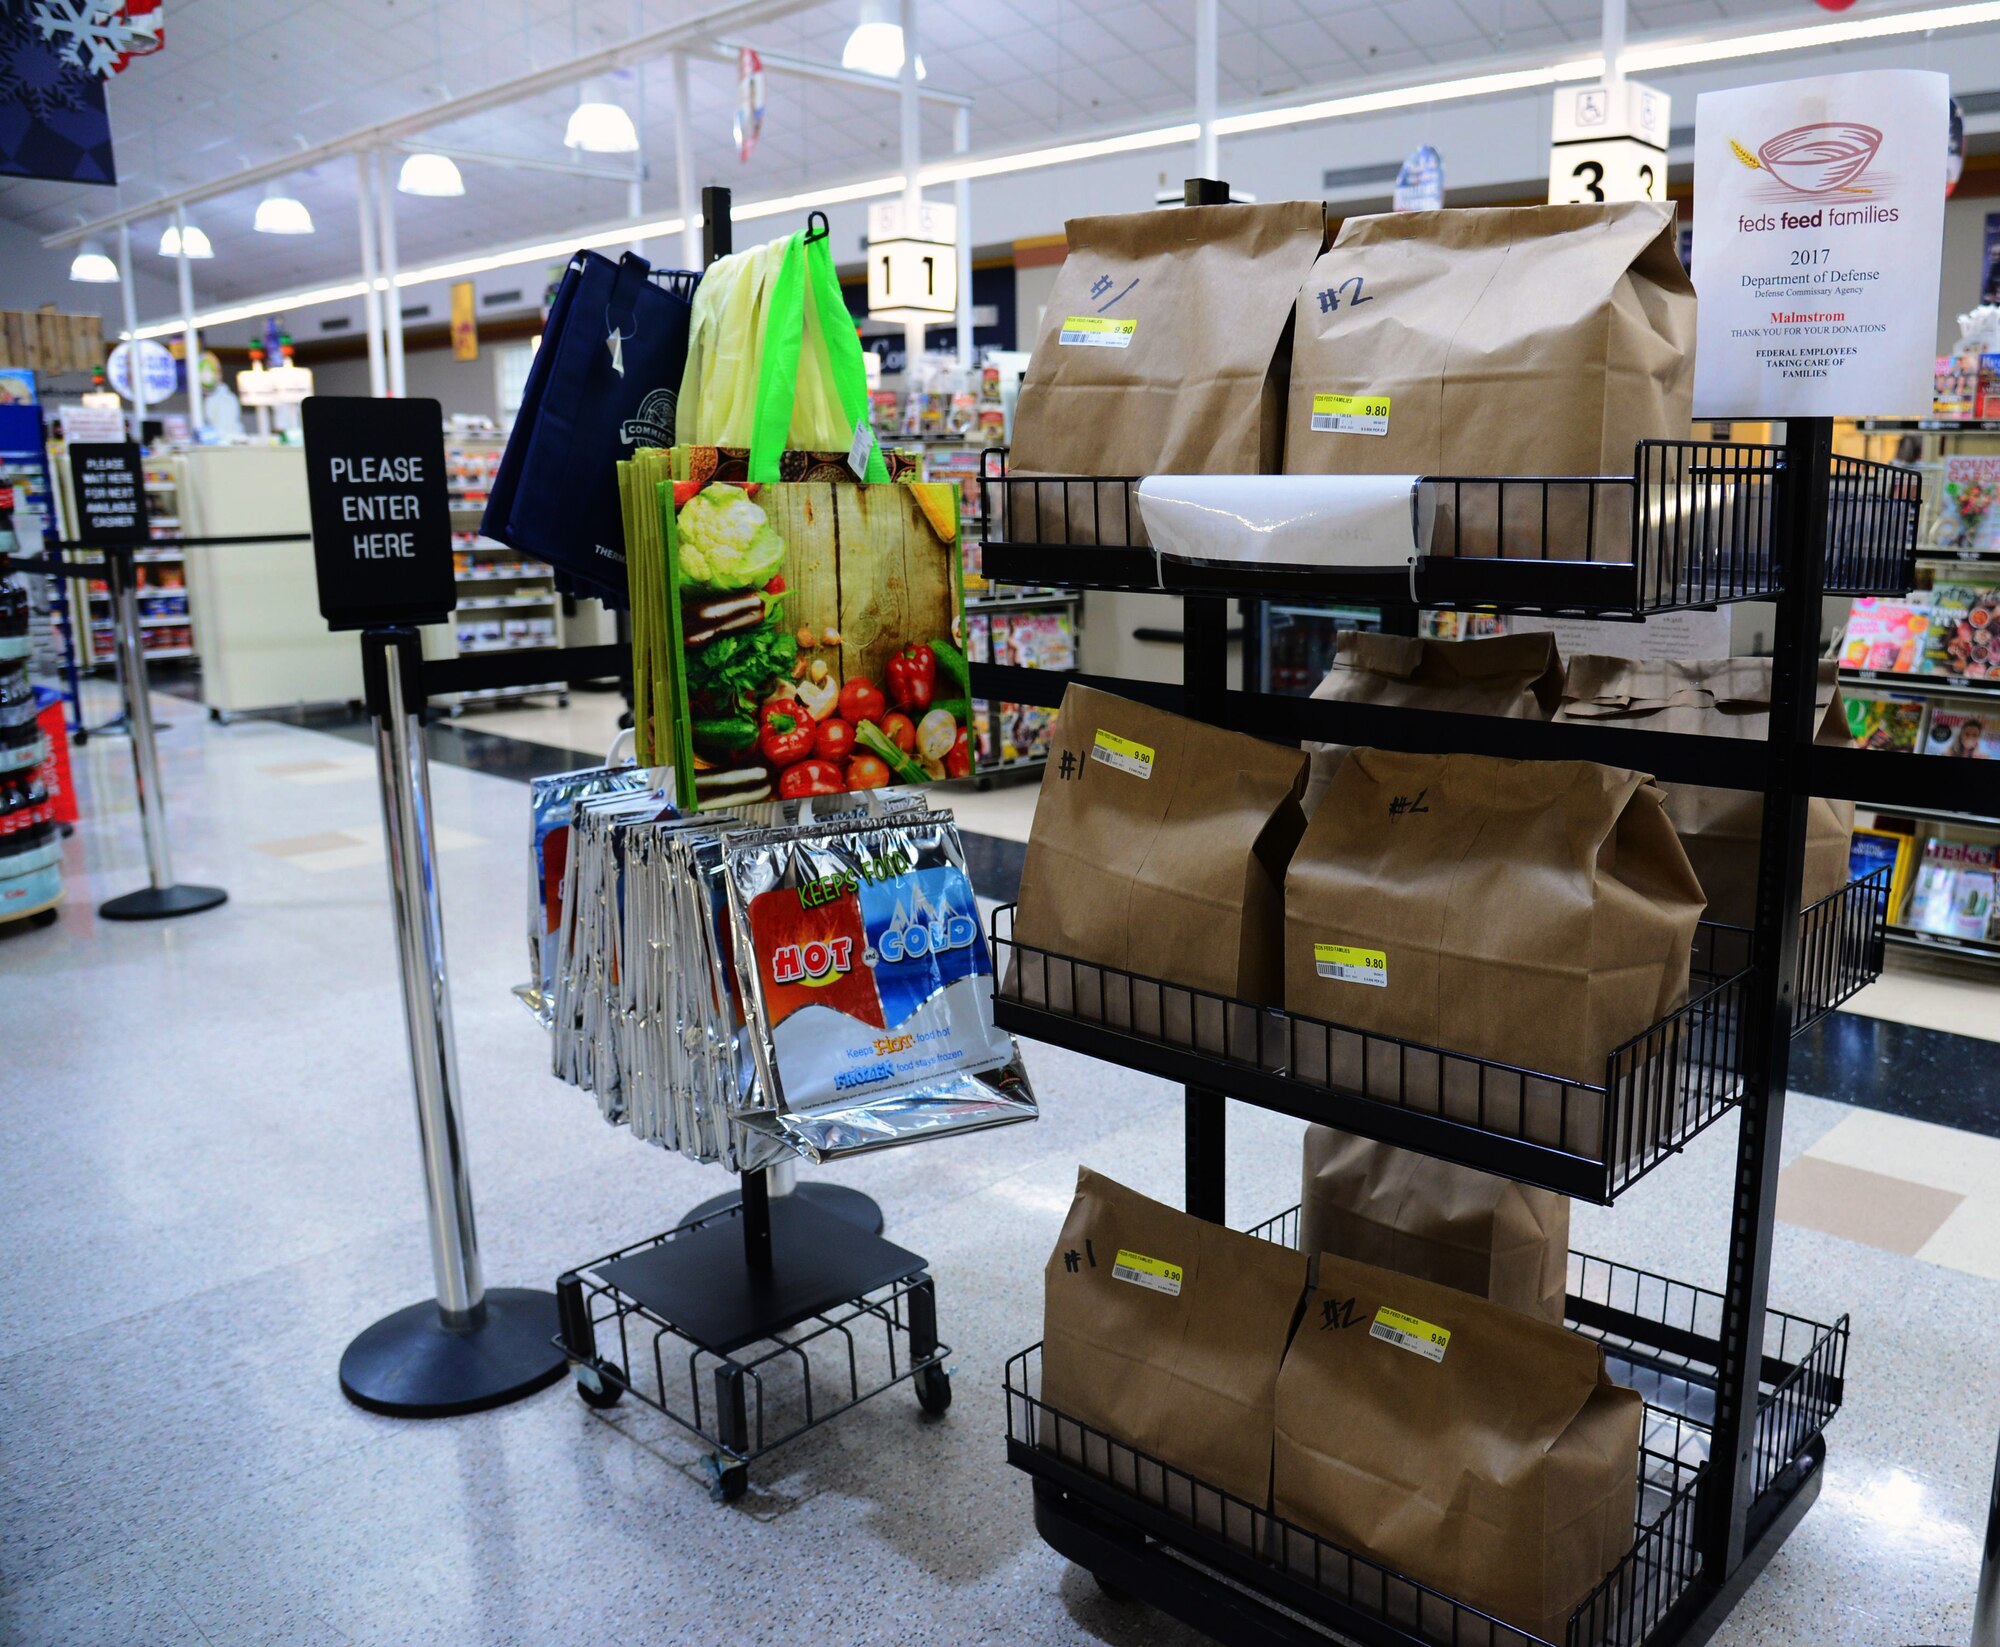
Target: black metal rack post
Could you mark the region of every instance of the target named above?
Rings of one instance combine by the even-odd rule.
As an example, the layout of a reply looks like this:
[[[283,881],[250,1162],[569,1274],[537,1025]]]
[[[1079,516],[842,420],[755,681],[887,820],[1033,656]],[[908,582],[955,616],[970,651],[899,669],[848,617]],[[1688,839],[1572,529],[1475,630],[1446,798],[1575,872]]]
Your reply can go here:
[[[1814,795],[1854,798],[1885,791],[1883,754],[1812,747],[1821,591],[1898,592],[1914,547],[1921,492],[1913,472],[1832,456],[1830,420],[1793,419],[1782,445],[1643,441],[1628,477],[1427,477],[1462,523],[1474,498],[1498,520],[1541,521],[1542,530],[1496,551],[1452,542],[1393,575],[1164,564],[1131,535],[1138,478],[1008,475],[1000,453],[982,471],[987,516],[1056,531],[1059,541],[1009,541],[988,530],[984,564],[993,581],[1174,591],[1185,598],[1181,687],[975,663],[974,694],[1054,707],[1073,680],[1265,737],[1537,759],[1587,759],[1764,796],[1754,929],[1702,926],[1688,1004],[1613,1055],[1596,1099],[1602,1127],[1579,1138],[1485,1115],[1484,1100],[1548,1078],[1118,971],[1097,991],[1076,987],[1085,963],[1016,942],[1008,908],[994,916],[993,943],[1004,970],[1068,968],[1074,1000],[1118,991],[1136,1021],[1113,1024],[1002,992],[997,1011],[1006,1028],[1185,1083],[1187,1210],[1219,1221],[1223,1207],[1223,1095],[1607,1203],[1732,1107],[1741,1110],[1725,1292],[1632,1272],[1629,1287],[1599,1260],[1573,1261],[1569,1325],[1604,1340],[1618,1376],[1659,1401],[1678,1391],[1666,1474],[1630,1556],[1570,1619],[1566,1647],[1658,1647],[1706,1640],[1815,1500],[1824,1461],[1823,1427],[1842,1400],[1847,1324],[1818,1328],[1768,1308],[1776,1184],[1791,1039],[1881,971],[1885,886],[1879,875],[1801,910],[1807,800]],[[1778,602],[1770,722],[1764,744],[1309,699],[1229,687],[1226,599],[1379,600],[1387,628],[1412,633],[1419,604],[1629,617],[1750,598]],[[1416,1607],[1418,1585],[1322,1545],[1302,1586],[1293,1563],[1235,1549],[1191,1524],[1185,1503],[1211,1490],[1153,1461],[1086,1471],[1049,1439],[1076,1422],[1040,1404],[1032,1350],[1009,1366],[1010,1460],[1033,1476],[1036,1526],[1051,1545],[1123,1588],[1228,1642],[1315,1644],[1335,1635],[1381,1647],[1521,1638],[1446,1597]],[[1365,1072],[1377,1056],[1393,1078],[1345,1086],[1301,1062],[1301,1050],[1340,1045]],[[1203,1000],[1231,1027],[1222,1050],[1171,1037],[1165,1026]],[[1479,1121],[1451,1120],[1436,1100],[1448,1067],[1483,1095]],[[1087,486],[1099,510],[1087,539],[1069,540],[1070,493]],[[1222,185],[1190,180],[1188,204],[1227,199]],[[2000,789],[2000,773],[1952,774],[1981,794]],[[1122,489],[1126,536],[1100,531]],[[1934,789],[1937,779],[1902,760],[1895,773]],[[1572,537],[1549,529],[1556,516],[1583,523]],[[1565,1119],[1577,1090],[1558,1082]]]

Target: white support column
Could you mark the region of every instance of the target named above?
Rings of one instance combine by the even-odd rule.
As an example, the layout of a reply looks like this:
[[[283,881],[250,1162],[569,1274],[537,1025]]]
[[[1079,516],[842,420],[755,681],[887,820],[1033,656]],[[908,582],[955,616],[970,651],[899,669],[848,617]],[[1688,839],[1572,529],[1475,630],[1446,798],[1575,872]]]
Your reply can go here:
[[[185,205],[176,206],[176,222],[183,252],[177,263],[178,289],[182,312],[184,336],[184,360],[191,434],[197,438],[205,425],[202,390],[200,384],[200,344],[194,316],[190,260],[185,254],[188,232]]]
[[[630,158],[635,172],[627,186],[627,217],[634,222],[643,221],[643,198],[642,181],[645,170],[646,136],[646,65],[641,61],[634,68],[636,87],[635,102],[636,106],[635,123],[640,145]],[[633,0],[633,32],[635,36],[642,32],[639,0]],[[635,255],[643,257],[646,251],[643,238],[636,238],[629,243],[629,250]]]
[[[132,394],[135,439],[143,440],[147,404],[145,375],[142,369],[141,343],[137,336],[136,301],[131,262],[130,224],[120,224],[119,263],[125,339],[127,346],[127,372]]]
[[[1602,19],[1602,47],[1604,62],[1604,81],[1609,86],[1617,86],[1623,79],[1621,60],[1625,42],[1626,26],[1626,0],[1603,0]]]
[[[970,180],[962,177],[953,184],[957,239],[957,363],[961,370],[969,370],[974,360],[972,241],[970,218]],[[970,149],[970,110],[961,106],[954,110],[953,149],[955,154],[965,155]]]
[[[899,0],[904,53],[900,84],[901,118],[901,163],[904,179],[905,234],[915,234],[923,195],[919,177],[921,161],[921,108],[916,71],[918,48],[915,0]],[[922,319],[905,323],[906,361],[906,392],[915,385],[915,373],[924,353],[926,328]]]
[[[682,267],[691,270],[701,269],[701,241],[689,109],[689,75],[686,54],[676,52],[672,57],[675,166],[678,207],[682,223],[681,240]]]
[[[1199,128],[1196,175],[1213,180],[1220,180],[1218,145],[1216,129],[1219,69],[1217,0],[1195,0],[1196,92],[1196,115]]]
[[[386,397],[387,381],[384,354],[382,298],[376,287],[379,271],[376,253],[375,216],[371,171],[371,155],[367,152],[357,152],[356,159],[360,247],[365,288],[364,307],[371,396],[378,399]]]
[[[405,398],[406,390],[401,295],[397,285],[398,263],[394,209],[395,192],[389,181],[388,172],[391,162],[378,149],[375,156],[375,183],[379,213],[380,251],[385,288],[385,335],[389,394],[395,398]]]

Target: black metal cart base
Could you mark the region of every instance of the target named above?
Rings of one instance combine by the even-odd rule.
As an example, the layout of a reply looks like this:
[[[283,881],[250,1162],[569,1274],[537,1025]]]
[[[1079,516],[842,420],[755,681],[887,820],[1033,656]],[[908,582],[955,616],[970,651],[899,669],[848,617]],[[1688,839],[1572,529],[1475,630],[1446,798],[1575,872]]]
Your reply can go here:
[[[772,1197],[774,1208],[789,1200],[802,1200],[878,1236],[886,1226],[881,1207],[872,1197],[846,1186],[822,1181],[801,1181],[784,1195]],[[700,1203],[682,1219],[683,1224],[703,1222],[742,1204],[741,1191],[732,1191]]]
[[[934,1286],[923,1259],[807,1198],[756,1194],[748,1214],[742,1201],[566,1273],[557,1280],[561,1348],[575,1366],[579,1396],[593,1408],[609,1408],[630,1392],[711,1446],[716,1498],[731,1501],[748,1489],[748,1463],[900,1382],[911,1381],[923,1411],[938,1416],[950,1406],[949,1347],[938,1341]]]

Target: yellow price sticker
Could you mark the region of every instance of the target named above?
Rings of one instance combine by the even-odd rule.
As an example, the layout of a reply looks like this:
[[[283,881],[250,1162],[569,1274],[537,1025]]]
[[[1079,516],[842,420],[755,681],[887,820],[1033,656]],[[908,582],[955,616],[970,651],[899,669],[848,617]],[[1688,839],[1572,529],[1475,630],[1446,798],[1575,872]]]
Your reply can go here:
[[[1099,728],[1095,733],[1090,755],[1092,759],[1115,769],[1143,779],[1151,778],[1155,757],[1154,748]]]
[[[1312,405],[1311,427],[1313,431],[1387,436],[1392,399],[1385,395],[1343,395],[1327,393],[1314,393]]]
[[[1065,318],[1059,331],[1058,344],[1065,346],[1092,346],[1124,349],[1130,345],[1136,333],[1137,319],[1094,316],[1070,316]]]
[[[1318,975],[1329,980],[1383,987],[1387,987],[1386,954],[1380,951],[1340,945],[1316,943],[1314,947],[1315,965]]]
[[[1113,1277],[1171,1296],[1178,1296],[1182,1288],[1184,1273],[1182,1267],[1125,1249],[1118,1249],[1113,1268]]]
[[[1371,1337],[1419,1354],[1434,1362],[1442,1361],[1452,1335],[1448,1330],[1411,1315],[1384,1306],[1378,1309],[1370,1329]]]

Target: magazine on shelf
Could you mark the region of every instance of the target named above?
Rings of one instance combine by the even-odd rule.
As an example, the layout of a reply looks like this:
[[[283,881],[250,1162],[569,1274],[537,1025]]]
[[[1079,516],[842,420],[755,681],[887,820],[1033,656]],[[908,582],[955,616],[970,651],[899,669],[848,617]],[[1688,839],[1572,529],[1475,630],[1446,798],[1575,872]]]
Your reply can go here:
[[[1936,490],[1937,506],[1930,538],[1941,548],[1967,550],[2000,550],[2000,485],[2000,457],[1951,455],[1944,460],[1942,485]]]
[[[1840,658],[1843,667],[1881,672],[1908,673],[1920,669],[1931,622],[1931,594],[1925,590],[1894,598],[1865,596],[1854,599]]]
[[[1895,752],[1915,752],[1919,747],[1925,716],[1925,700],[1910,696],[1843,693],[1850,734],[1859,748]]]
[[[1973,681],[2000,676],[2000,588],[1954,582],[1936,584],[1931,594],[1930,624],[1925,636],[1920,667],[1924,671]]]
[[[1900,925],[1939,936],[1989,938],[1992,933],[1992,910],[1996,872],[2000,870],[2000,846],[1932,836],[1925,841],[1921,862]],[[1976,919],[1982,930],[1971,930]]]
[[[1991,711],[1966,710],[1933,705],[1921,747],[1925,754],[1985,759],[2000,759],[2000,704]]]
[[[1851,838],[1849,872],[1850,881],[1863,879],[1887,866],[1889,870],[1887,915],[1892,919],[1899,904],[1905,878],[1905,868],[1915,857],[1915,843],[1910,835],[1879,828],[1855,828]]]

